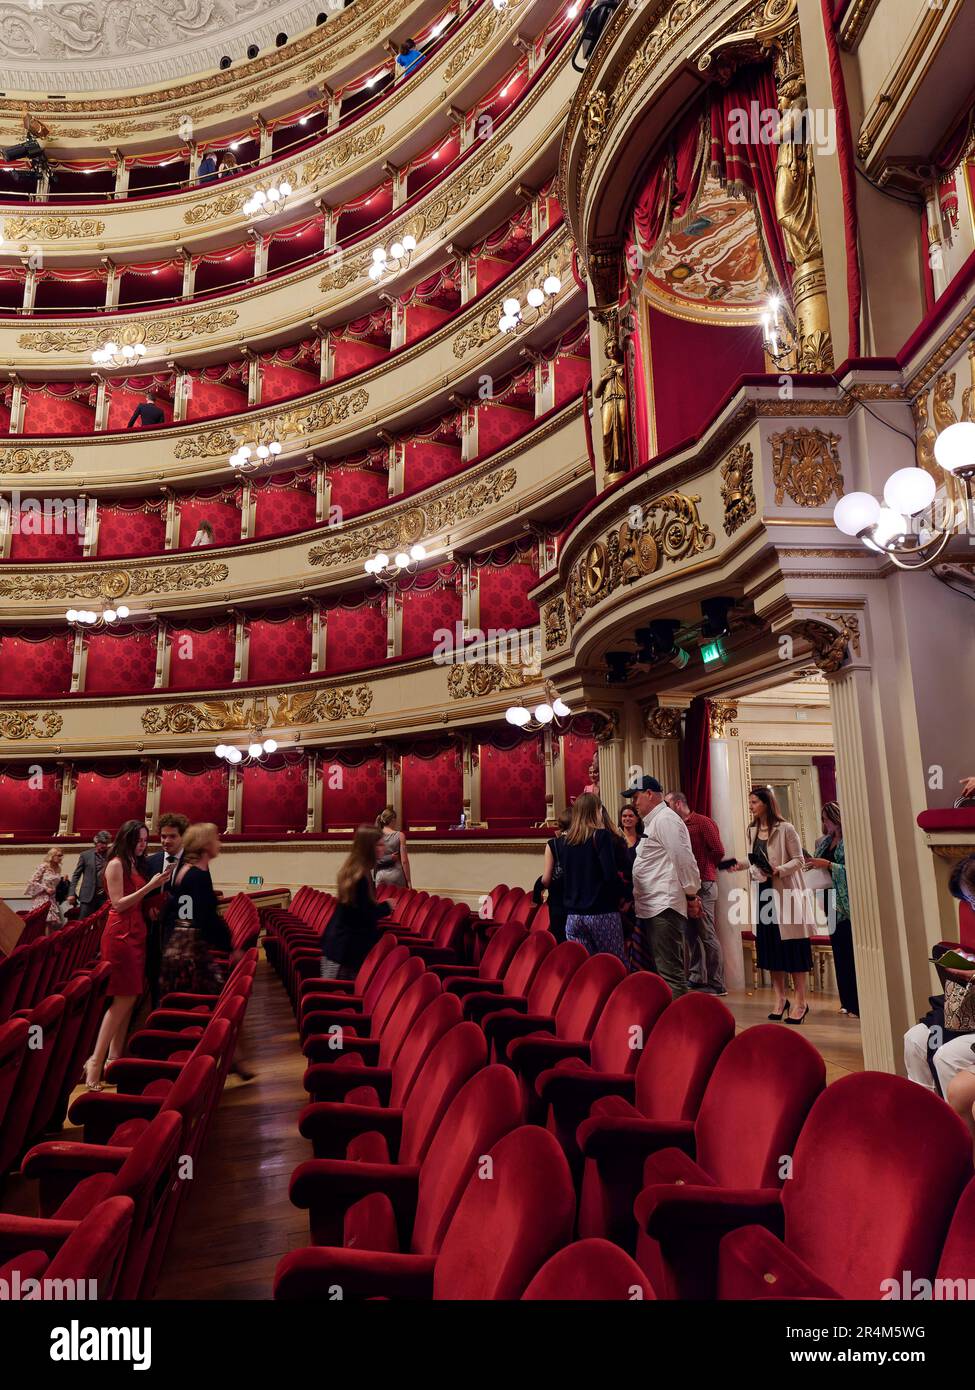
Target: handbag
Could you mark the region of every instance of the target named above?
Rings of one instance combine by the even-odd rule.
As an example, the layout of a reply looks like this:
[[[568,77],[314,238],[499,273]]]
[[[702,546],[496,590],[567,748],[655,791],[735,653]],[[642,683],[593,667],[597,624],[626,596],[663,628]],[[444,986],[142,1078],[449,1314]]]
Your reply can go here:
[[[945,980],[944,995],[944,1027],[958,1033],[975,1032],[975,977],[965,983],[951,979]]]

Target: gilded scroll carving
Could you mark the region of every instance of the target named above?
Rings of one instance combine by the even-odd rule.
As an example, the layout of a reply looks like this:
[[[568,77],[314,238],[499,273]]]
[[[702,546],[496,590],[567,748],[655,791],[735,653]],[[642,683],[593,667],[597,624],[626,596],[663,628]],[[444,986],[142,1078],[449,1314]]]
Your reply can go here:
[[[0,598],[42,602],[71,599],[110,600],[156,593],[190,592],[209,588],[227,579],[230,571],[225,563],[197,562],[183,565],[161,565],[135,568],[131,570],[75,570],[67,572],[0,574]]]
[[[776,505],[782,505],[786,494],[797,506],[810,508],[823,506],[834,496],[842,497],[844,485],[838,449],[839,435],[818,430],[801,428],[768,437],[773,449],[773,475]]]

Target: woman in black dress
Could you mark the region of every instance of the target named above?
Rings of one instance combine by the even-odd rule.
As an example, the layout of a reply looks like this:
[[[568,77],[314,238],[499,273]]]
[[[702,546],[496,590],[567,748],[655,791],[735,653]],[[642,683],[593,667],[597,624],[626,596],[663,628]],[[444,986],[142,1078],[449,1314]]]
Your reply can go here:
[[[381,935],[378,921],[392,912],[389,901],[377,902],[373,882],[373,872],[384,852],[382,832],[377,827],[361,826],[355,833],[350,854],[339,870],[337,877],[337,906],[322,936],[323,957],[320,974],[323,979],[353,980],[366,957]]]

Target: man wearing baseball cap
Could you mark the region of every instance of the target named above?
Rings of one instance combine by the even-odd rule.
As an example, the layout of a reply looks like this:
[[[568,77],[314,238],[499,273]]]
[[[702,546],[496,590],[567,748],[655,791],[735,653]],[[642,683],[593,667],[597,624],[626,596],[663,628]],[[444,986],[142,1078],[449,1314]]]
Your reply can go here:
[[[620,794],[631,801],[644,826],[644,838],[638,842],[633,869],[634,904],[637,925],[632,944],[632,962],[638,968],[655,969],[670,987],[675,998],[688,991],[684,954],[685,932],[688,918],[697,918],[702,910],[698,894],[701,883],[688,832],[682,818],[664,803],[662,784],[651,776],[645,776]]]

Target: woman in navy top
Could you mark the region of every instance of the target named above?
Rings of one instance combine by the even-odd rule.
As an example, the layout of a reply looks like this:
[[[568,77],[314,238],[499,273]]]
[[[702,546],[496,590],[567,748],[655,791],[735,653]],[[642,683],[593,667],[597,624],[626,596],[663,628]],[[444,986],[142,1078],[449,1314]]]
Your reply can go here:
[[[617,847],[618,836],[605,826],[605,812],[598,797],[590,793],[582,793],[573,804],[569,829],[565,836],[562,855],[566,920],[566,938],[582,943],[590,953],[609,952],[625,960],[624,935],[619,907],[622,893]],[[543,874],[543,885],[548,886]]]

